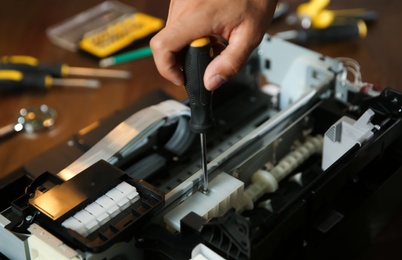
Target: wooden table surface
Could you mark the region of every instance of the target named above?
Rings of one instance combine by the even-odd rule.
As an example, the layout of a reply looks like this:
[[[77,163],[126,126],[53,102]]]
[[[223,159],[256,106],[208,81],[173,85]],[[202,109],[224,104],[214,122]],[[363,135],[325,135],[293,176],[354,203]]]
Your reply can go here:
[[[185,99],[185,91],[162,78],[156,70],[152,57],[115,66],[111,69],[128,70],[133,76],[129,79],[101,79],[101,87],[97,89],[58,87],[54,87],[44,93],[25,92],[8,95],[0,94],[0,125],[4,125],[14,122],[21,108],[41,104],[45,104],[56,109],[59,114],[54,130],[32,134],[20,133],[0,143],[0,173],[10,171],[53,146],[63,141],[81,129],[138,99],[154,89],[161,88],[178,99]],[[1,34],[0,47],[0,56],[7,55],[25,55],[34,56],[44,63],[63,63],[76,67],[98,67],[98,60],[79,53],[70,52],[50,42],[46,34],[46,29],[51,26],[71,17],[76,14],[102,2],[101,0],[71,1],[47,0],[25,1],[2,0],[0,12],[0,30]],[[165,19],[169,1],[154,1],[120,1],[130,4],[139,10]]]
[[[157,73],[152,57],[142,59],[118,65],[113,68],[132,72],[132,78],[126,80],[112,79],[102,79],[100,89],[57,88],[55,87],[44,93],[25,92],[10,94],[0,93],[0,125],[6,125],[15,122],[18,112],[22,108],[40,104],[46,104],[56,109],[59,115],[54,130],[32,134],[21,133],[0,142],[0,176],[17,168],[27,161],[61,142],[88,125],[139,99],[147,93],[159,87],[180,101],[186,97],[184,88],[178,87],[165,80]],[[71,66],[90,67],[98,67],[98,61],[81,54],[68,51],[50,42],[46,34],[47,28],[93,6],[102,2],[101,0],[46,0],[24,1],[2,0],[0,7],[0,55],[28,55],[33,56],[47,63],[65,63]],[[345,42],[305,46],[330,57],[350,57],[360,62],[363,80],[384,87],[391,87],[402,91],[402,20],[401,15],[402,1],[398,0],[379,1],[375,0],[337,0],[330,4],[329,9],[364,8],[377,11],[379,15],[378,22],[369,26],[367,38]],[[141,11],[164,19],[166,18],[169,0],[120,0]],[[272,24],[267,32],[272,33],[290,29],[284,19],[279,19]],[[289,0],[290,12],[294,11],[297,4],[303,1]]]

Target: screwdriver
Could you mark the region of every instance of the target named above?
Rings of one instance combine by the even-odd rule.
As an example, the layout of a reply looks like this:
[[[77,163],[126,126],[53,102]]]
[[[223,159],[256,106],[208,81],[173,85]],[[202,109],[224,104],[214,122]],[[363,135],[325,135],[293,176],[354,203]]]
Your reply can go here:
[[[126,79],[131,77],[131,73],[127,71],[107,69],[90,68],[80,67],[71,67],[65,64],[44,64],[40,63],[36,58],[29,56],[20,56],[17,55],[13,56],[4,56],[0,58],[0,69],[14,70],[18,70],[26,72],[41,73],[49,75],[53,77],[58,78],[75,75],[76,76],[102,77],[113,78],[117,78]]]
[[[338,41],[350,40],[360,38],[365,38],[367,34],[367,27],[364,21],[360,20],[355,23],[351,23],[347,24],[330,26],[326,28],[320,29],[302,29],[279,32],[273,36],[280,38],[284,40],[292,41],[299,44],[317,43],[340,42]]]
[[[330,0],[311,0],[307,2],[300,4],[297,8],[297,14],[288,17],[288,23],[292,24],[300,22],[300,24],[304,29],[313,28],[317,28],[322,29],[332,25],[344,24],[346,21],[357,20],[363,20],[366,24],[374,22],[378,19],[378,15],[376,11],[367,10],[363,8],[348,9],[330,10],[326,9],[330,2]]]
[[[98,80],[86,79],[64,79],[54,78],[50,76],[44,74],[36,73],[25,73],[21,71],[13,70],[0,70],[0,91],[7,91],[30,90],[43,91],[48,89],[53,86],[83,87],[96,88],[100,85]]]
[[[183,69],[185,80],[185,86],[190,105],[191,114],[190,127],[193,132],[200,134],[201,148],[201,162],[203,173],[202,180],[203,178],[202,192],[206,194],[208,193],[208,183],[207,160],[206,137],[206,133],[213,127],[214,123],[212,111],[212,92],[206,89],[203,80],[204,74],[207,66],[211,61],[213,54],[209,38],[207,37],[203,37],[191,42],[187,50]]]

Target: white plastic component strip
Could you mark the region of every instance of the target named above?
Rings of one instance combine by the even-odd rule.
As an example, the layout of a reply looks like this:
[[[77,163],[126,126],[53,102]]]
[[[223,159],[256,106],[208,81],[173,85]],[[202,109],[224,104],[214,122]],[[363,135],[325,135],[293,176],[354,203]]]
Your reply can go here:
[[[191,259],[189,260],[224,260],[224,258],[223,258],[215,252],[203,244],[200,243],[193,249],[191,255]]]
[[[30,259],[34,260],[41,259],[54,259],[77,260],[82,258],[78,253],[63,242],[54,236],[37,224],[33,223],[28,229],[31,233],[28,239],[29,250],[30,254]]]
[[[149,135],[153,133],[163,125],[167,125],[181,116],[190,116],[190,108],[175,100],[167,100],[156,105],[148,107],[134,114],[118,125],[103,138],[84,154],[79,158],[60,172],[58,176],[64,180],[68,180],[98,161],[102,159],[113,164],[116,159],[115,154],[119,152],[124,152],[141,146]]]
[[[188,213],[193,212],[206,219],[222,215],[229,209],[233,207],[233,208],[237,209],[241,206],[243,199],[244,183],[237,179],[225,173],[219,173],[209,184],[209,192],[208,194],[198,191],[189,198],[165,215],[164,220],[167,225],[177,231],[180,231],[180,220],[188,214]]]
[[[65,220],[62,224],[63,227],[73,230],[85,237],[87,236],[99,228],[108,221],[137,201],[139,199],[139,195],[135,187],[126,182],[122,182],[92,203],[85,207],[84,209],[77,212],[71,217]]]
[[[8,209],[6,210],[0,213],[0,252],[5,255],[6,259],[26,259],[29,253],[29,248],[26,240],[22,236],[15,233],[5,227],[10,224],[12,220],[7,218],[9,217],[7,213]]]
[[[345,116],[340,119],[333,125],[329,128],[325,134],[324,139],[323,150],[322,169],[325,170],[327,169],[336,161],[348,151],[356,144],[360,147],[360,146],[374,135],[373,130],[381,128],[380,127],[371,123],[371,119],[375,113],[370,108],[356,121],[346,116]]]

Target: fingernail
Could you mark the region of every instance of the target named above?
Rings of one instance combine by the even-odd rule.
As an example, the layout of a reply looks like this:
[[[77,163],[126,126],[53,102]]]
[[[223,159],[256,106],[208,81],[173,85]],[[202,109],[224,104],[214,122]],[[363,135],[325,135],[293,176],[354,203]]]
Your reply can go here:
[[[206,88],[211,91],[216,89],[226,81],[221,75],[217,74],[213,76],[209,78],[209,79],[206,83]]]

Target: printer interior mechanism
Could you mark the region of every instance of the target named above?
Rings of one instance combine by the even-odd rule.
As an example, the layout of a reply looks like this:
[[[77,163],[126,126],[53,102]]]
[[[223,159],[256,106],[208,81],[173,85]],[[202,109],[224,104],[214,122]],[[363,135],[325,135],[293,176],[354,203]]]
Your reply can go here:
[[[88,131],[81,131],[64,142],[25,164],[0,182],[0,252],[9,259],[254,259],[317,259],[357,255],[402,206],[402,196],[397,195],[402,182],[401,159],[401,121],[402,95],[390,88],[379,90],[352,74],[350,61],[327,57],[279,39],[267,35],[251,57],[243,71],[213,93],[214,129],[207,136],[209,193],[200,192],[201,170],[198,139],[189,129],[190,110],[187,101],[176,101],[163,92],[156,92],[100,121]]]

